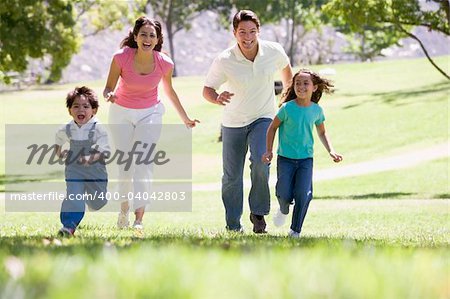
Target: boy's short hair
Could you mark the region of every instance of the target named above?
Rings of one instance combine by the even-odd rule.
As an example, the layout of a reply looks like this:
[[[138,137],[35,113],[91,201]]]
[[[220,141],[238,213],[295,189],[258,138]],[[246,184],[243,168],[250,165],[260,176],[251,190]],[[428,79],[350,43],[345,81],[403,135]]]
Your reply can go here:
[[[235,15],[233,18],[233,29],[236,30],[237,30],[239,23],[243,21],[251,21],[255,23],[257,27],[258,31],[260,27],[260,22],[258,17],[257,16],[253,11],[249,10],[242,10],[235,14]]]
[[[72,91],[67,94],[66,101],[66,106],[69,110],[72,107],[73,103],[77,97],[83,96],[88,100],[90,104],[93,109],[98,109],[99,105],[98,99],[96,93],[91,89],[85,86],[81,86],[83,87],[77,87]]]

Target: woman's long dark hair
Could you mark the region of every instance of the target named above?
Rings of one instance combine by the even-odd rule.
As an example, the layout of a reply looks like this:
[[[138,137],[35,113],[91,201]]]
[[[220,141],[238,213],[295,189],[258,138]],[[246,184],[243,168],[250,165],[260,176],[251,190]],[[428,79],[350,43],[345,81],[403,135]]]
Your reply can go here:
[[[149,25],[154,27],[156,31],[158,39],[158,43],[155,45],[154,50],[160,52],[162,48],[163,41],[163,37],[161,25],[158,21],[150,19],[149,18],[145,16],[140,16],[135,22],[135,23],[134,27],[132,31],[130,29],[129,35],[125,38],[123,39],[121,43],[120,48],[127,46],[131,48],[138,48],[138,46],[134,38],[134,37],[138,35],[140,28],[145,25]]]
[[[292,80],[291,84],[287,89],[282,95],[281,100],[279,106],[289,101],[296,99],[297,97],[294,86],[295,84],[295,79],[302,73],[309,74],[314,85],[318,85],[316,91],[312,93],[311,102],[318,103],[321,97],[323,92],[331,94],[334,90],[331,88],[334,87],[330,80],[320,77],[320,75],[310,70],[306,69],[300,69],[294,76]]]

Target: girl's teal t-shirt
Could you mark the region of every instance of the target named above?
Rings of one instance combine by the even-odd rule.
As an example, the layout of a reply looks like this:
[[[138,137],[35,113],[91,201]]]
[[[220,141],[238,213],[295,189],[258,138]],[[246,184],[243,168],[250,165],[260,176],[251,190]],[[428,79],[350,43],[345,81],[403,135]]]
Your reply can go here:
[[[283,104],[276,115],[281,122],[279,129],[279,145],[277,154],[281,156],[293,159],[299,159],[312,158],[314,145],[313,132],[314,126],[323,123],[325,119],[322,108],[318,104],[314,103],[307,107],[298,106],[294,99],[286,103]]]

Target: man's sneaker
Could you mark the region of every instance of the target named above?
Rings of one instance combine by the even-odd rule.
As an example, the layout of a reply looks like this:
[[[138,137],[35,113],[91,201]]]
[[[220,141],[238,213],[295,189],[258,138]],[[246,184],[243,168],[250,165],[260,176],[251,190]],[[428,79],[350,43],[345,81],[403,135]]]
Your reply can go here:
[[[143,230],[144,227],[141,221],[134,221],[133,226],[133,228],[139,230]]]
[[[121,211],[118,216],[117,226],[119,229],[123,229],[128,227],[129,225],[129,213],[128,211],[126,212]]]
[[[74,236],[75,229],[73,228],[62,227],[58,232],[58,236],[61,237],[70,237]]]
[[[300,238],[300,233],[292,230],[291,228],[288,234],[289,237],[294,238]]]
[[[252,213],[250,215],[250,221],[252,222],[253,226],[253,232],[257,234],[266,233],[268,232],[265,230],[266,226],[266,223],[264,219],[264,216],[260,215],[256,215]]]
[[[276,227],[281,227],[286,221],[287,215],[289,214],[283,214],[279,208],[273,217],[273,222]]]

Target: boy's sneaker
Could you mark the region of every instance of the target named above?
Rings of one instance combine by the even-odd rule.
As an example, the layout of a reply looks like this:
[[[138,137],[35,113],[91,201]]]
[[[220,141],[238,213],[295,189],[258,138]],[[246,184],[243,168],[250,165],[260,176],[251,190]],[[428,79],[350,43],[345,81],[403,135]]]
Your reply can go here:
[[[276,227],[281,227],[286,221],[287,215],[289,214],[283,214],[279,208],[273,217],[273,222]]]
[[[292,230],[291,228],[288,234],[289,237],[294,238],[300,238],[300,233]]]
[[[128,211],[126,212],[121,211],[118,216],[117,226],[119,229],[123,229],[128,227],[129,225],[129,213]]]
[[[63,227],[58,231],[58,236],[61,237],[70,237],[74,236],[75,229],[71,228]]]
[[[143,226],[142,222],[138,221],[134,221],[133,226],[134,229],[139,230],[143,230],[144,226]]]

